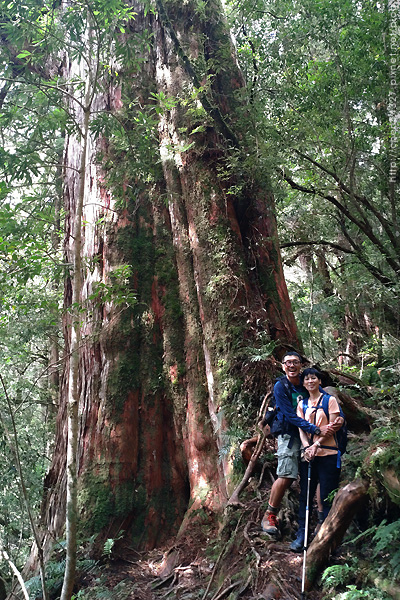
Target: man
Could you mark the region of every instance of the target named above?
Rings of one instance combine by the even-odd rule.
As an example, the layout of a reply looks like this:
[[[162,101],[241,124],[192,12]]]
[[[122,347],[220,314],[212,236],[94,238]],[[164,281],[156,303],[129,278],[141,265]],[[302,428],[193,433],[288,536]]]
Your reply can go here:
[[[331,434],[334,430],[331,424],[320,428],[313,424],[297,416],[296,411],[298,402],[309,395],[300,382],[300,372],[302,364],[302,357],[296,352],[289,350],[282,359],[282,364],[285,376],[274,385],[274,395],[278,412],[278,419],[281,425],[281,432],[278,436],[278,446],[277,455],[278,459],[277,478],[272,487],[267,510],[263,517],[261,524],[262,530],[269,534],[274,535],[279,533],[277,516],[283,498],[286,491],[297,478],[300,444],[299,428],[306,432],[317,436]]]

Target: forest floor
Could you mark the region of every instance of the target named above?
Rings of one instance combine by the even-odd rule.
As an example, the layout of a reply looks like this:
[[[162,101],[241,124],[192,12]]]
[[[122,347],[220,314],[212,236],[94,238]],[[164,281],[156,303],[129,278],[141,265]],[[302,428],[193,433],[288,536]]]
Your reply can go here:
[[[294,519],[293,506],[296,502],[297,490],[290,491],[284,508],[281,512],[282,536],[278,541],[262,532],[260,525],[268,492],[265,488],[255,499],[251,483],[243,494],[243,506],[225,515],[224,525],[217,528],[204,520],[193,524],[180,539],[146,553],[139,553],[126,547],[119,550],[117,559],[102,567],[102,584],[112,591],[111,599],[116,600],[159,600],[168,599],[191,600],[231,600],[239,598],[245,600],[294,600],[301,599],[303,555],[291,552],[289,546],[294,534],[292,523]],[[317,587],[306,594],[307,600],[322,600],[323,594]],[[89,587],[99,585],[99,579],[84,582]]]
[[[192,546],[190,555],[179,547],[177,551],[180,559],[178,565],[174,567],[169,575],[162,577],[158,576],[158,569],[165,561],[165,554],[162,549],[155,550],[134,560],[127,559],[116,562],[105,571],[109,589],[115,589],[115,600],[119,597],[117,590],[121,590],[121,598],[136,600],[160,600],[166,598],[185,600],[219,600],[223,598],[261,599],[270,600],[276,599],[293,600],[301,598],[301,582],[303,554],[295,554],[289,551],[287,541],[266,544],[264,551],[258,546],[259,560],[257,565],[248,565],[244,570],[243,566],[247,561],[248,555],[230,555],[231,568],[223,570],[214,580],[213,585],[208,588],[215,564],[204,555],[204,548],[196,548],[196,542]],[[321,600],[322,596],[321,591],[313,590],[305,596],[310,600]],[[123,594],[130,590],[128,595]]]

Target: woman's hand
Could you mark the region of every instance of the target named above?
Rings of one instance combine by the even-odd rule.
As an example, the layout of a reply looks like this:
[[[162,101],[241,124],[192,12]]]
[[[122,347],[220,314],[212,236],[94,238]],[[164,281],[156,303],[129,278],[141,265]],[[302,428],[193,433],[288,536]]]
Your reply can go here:
[[[304,453],[304,457],[307,462],[310,462],[315,458],[319,445],[315,443],[305,449]]]

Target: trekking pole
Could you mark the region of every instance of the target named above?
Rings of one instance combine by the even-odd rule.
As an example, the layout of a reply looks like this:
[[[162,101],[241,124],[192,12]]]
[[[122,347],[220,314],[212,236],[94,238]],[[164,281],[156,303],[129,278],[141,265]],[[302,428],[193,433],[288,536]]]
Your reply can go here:
[[[312,460],[308,464],[308,471],[307,492],[306,507],[305,524],[304,547],[303,561],[302,576],[302,583],[301,596],[302,600],[305,600],[305,587],[306,565],[306,560],[308,540],[309,515],[310,511],[309,503],[310,501],[310,494],[311,474],[311,470]]]

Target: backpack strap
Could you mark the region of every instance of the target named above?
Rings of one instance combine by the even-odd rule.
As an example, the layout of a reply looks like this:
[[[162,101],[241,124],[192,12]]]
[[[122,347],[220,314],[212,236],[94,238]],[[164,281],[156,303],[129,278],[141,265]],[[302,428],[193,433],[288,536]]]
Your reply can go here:
[[[321,448],[329,449],[333,449],[337,450],[338,455],[337,460],[337,468],[340,468],[341,464],[341,453],[339,449],[339,446],[336,433],[334,433],[334,437],[336,445],[336,447],[324,445],[321,445]],[[323,408],[327,418],[329,424],[329,402],[330,396],[326,393],[324,393],[322,399],[322,408]],[[339,411],[340,415],[341,413],[339,409]],[[340,409],[340,405],[339,408]]]
[[[314,416],[314,425],[315,423],[315,418],[317,410],[323,408],[326,417],[329,424],[329,400],[330,396],[326,393],[322,393],[319,399],[317,404],[312,413]],[[336,446],[329,446],[321,444],[320,447],[327,449],[333,449],[338,451],[338,467],[340,467],[340,453],[337,440],[336,434],[334,434]],[[308,409],[308,398],[302,400],[303,413],[305,417],[306,410]],[[312,433],[311,438],[311,442],[314,436]]]
[[[330,396],[328,394],[324,393],[322,395],[322,407],[324,411],[327,418],[329,424],[329,400]]]
[[[305,415],[308,408],[308,398],[303,398],[302,401],[303,416],[305,420]],[[315,418],[316,412],[319,407],[318,404],[320,403],[318,402],[317,406],[316,406],[311,414],[314,414],[314,423],[312,424],[315,424]],[[311,443],[313,443],[314,434],[312,432],[311,437]]]
[[[288,394],[288,395],[290,399],[292,395],[292,391],[291,384],[287,378],[285,374],[284,376],[279,379],[278,381],[280,381],[285,388]],[[293,445],[296,435],[293,433],[290,438],[288,445],[288,448],[291,449]],[[282,413],[282,422],[285,423],[285,417]]]

